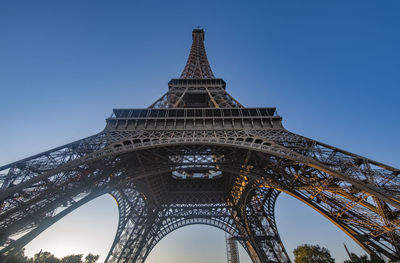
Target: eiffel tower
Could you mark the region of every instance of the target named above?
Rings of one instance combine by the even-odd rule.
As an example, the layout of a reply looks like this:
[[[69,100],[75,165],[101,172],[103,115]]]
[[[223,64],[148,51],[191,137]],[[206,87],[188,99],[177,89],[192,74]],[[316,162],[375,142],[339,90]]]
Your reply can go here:
[[[349,236],[368,253],[390,260],[400,260],[400,170],[372,160],[293,133],[285,129],[274,107],[260,108],[246,108],[227,92],[225,80],[215,77],[208,62],[204,45],[204,30],[195,28],[192,33],[193,41],[187,63],[179,79],[172,79],[168,84],[168,91],[148,108],[114,109],[111,117],[107,119],[105,129],[97,134],[7,165],[0,167],[0,260],[5,261],[43,231],[76,208],[97,197],[109,193],[117,200],[119,211],[119,222],[115,238],[105,262],[143,262],[161,239],[176,229],[193,224],[204,224],[216,227],[226,232],[230,239],[241,244],[254,262],[291,262],[277,231],[274,214],[274,207],[278,195],[283,192],[305,203],[321,214]]]

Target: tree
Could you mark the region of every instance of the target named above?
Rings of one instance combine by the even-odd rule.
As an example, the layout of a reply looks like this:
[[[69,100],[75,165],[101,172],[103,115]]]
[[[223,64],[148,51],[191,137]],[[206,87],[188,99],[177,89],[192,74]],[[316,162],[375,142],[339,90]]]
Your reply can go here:
[[[54,256],[54,255],[49,252],[46,251],[44,252],[41,251],[41,252],[35,254],[33,260],[33,262],[38,263],[59,263],[60,261],[59,259]]]
[[[82,263],[82,260],[83,254],[75,254],[77,255],[73,254],[75,255],[70,255],[66,256],[61,259],[60,263]]]
[[[93,263],[97,262],[98,258],[99,260],[99,255],[94,255],[90,253],[85,257],[85,259],[84,263]]]
[[[345,260],[344,263],[384,263],[384,261],[378,257],[374,255],[371,256],[371,260],[370,258],[369,260],[367,255],[359,256],[355,255],[357,254],[351,253],[350,254],[350,258],[349,260]]]
[[[317,245],[311,245],[303,244],[305,245],[298,246],[293,252],[295,256],[295,263],[333,263],[335,262],[333,258],[331,256],[329,250],[323,247],[321,247]]]
[[[32,260],[29,260],[27,256],[25,256],[25,250],[24,248],[22,249],[10,257],[7,261],[7,263],[28,263]]]
[[[94,255],[90,253],[85,257],[85,261],[82,261],[83,254],[75,254],[66,256],[61,259],[58,258],[49,252],[45,251],[45,252],[40,251],[40,252],[35,254],[33,258],[27,258],[29,257],[25,256],[25,252],[24,249],[22,249],[7,260],[7,263],[96,263],[99,258],[99,255]]]
[[[368,263],[370,262],[367,256],[368,255],[358,256],[356,254],[352,253],[350,253],[350,258],[349,260],[345,260],[344,263]]]

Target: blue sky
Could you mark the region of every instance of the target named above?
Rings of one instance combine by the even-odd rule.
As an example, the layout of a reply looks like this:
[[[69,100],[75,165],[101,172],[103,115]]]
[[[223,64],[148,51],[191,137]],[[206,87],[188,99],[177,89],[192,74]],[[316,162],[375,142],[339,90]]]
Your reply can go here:
[[[18,1],[4,0],[0,2],[0,119],[3,123],[0,133],[0,164],[5,164],[96,133],[104,128],[104,119],[110,115],[112,108],[131,107],[147,107],[167,90],[167,81],[179,76],[185,64],[191,44],[191,30],[198,26],[204,28],[207,53],[215,76],[226,79],[228,91],[245,106],[276,106],[286,128],[294,132],[400,168],[398,153],[400,146],[399,133],[400,33],[399,1],[252,1],[248,3],[241,1]],[[117,211],[115,201],[105,196],[88,204],[56,224],[28,246],[27,251],[31,253],[44,249],[53,249],[58,255],[74,253],[82,250],[106,254],[116,229]],[[361,253],[355,244],[322,217],[292,198],[282,195],[277,202],[277,221],[280,232],[290,254],[295,247],[303,242],[327,246],[339,263],[345,258],[344,241],[354,252]],[[223,232],[204,226],[184,228],[173,233],[160,243],[150,255],[148,262],[221,262],[225,256]]]

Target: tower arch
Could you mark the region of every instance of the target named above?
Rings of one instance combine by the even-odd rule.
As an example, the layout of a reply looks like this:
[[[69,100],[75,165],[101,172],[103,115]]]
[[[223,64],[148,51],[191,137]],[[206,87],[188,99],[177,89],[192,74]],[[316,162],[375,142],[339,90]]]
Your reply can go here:
[[[306,203],[326,217],[360,244],[367,252],[394,260],[400,258],[400,170],[381,163],[293,133],[285,129],[275,108],[246,108],[226,91],[226,81],[215,77],[208,62],[204,46],[204,30],[196,29],[192,31],[193,42],[188,61],[180,78],[170,80],[166,94],[145,109],[114,109],[103,131],[93,136],[0,167],[0,260],[5,260],[35,236],[70,211],[101,193],[112,193],[119,205],[120,220],[116,237],[107,261],[142,262],[157,242],[165,235],[182,225],[203,221],[238,235],[237,239],[244,244],[254,262],[290,262],[277,231],[274,216],[275,199],[279,192],[285,192]],[[28,232],[16,241],[8,238],[23,231]]]

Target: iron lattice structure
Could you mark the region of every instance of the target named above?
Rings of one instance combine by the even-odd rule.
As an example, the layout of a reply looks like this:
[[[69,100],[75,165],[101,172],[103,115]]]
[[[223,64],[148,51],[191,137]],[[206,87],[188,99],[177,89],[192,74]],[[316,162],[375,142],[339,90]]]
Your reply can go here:
[[[283,127],[275,108],[246,108],[226,92],[224,80],[214,77],[208,62],[204,46],[204,31],[196,28],[193,32],[193,42],[188,61],[180,78],[170,80],[167,93],[146,109],[114,109],[103,131],[95,135],[1,167],[0,186],[0,245],[1,260],[5,260],[58,220],[81,205],[105,193],[111,194],[117,201],[119,209],[119,222],[116,235],[106,262],[144,262],[154,246],[165,236],[176,229],[193,224],[206,224],[222,229],[243,246],[254,262],[291,262],[278,234],[274,216],[275,202],[281,191],[302,201],[323,215],[348,235],[369,253],[394,260],[400,258],[400,170],[369,159],[290,132]]]
[[[229,235],[229,234],[225,232],[226,249],[227,253],[227,262],[230,263],[240,263],[238,248],[237,243],[234,238]]]

